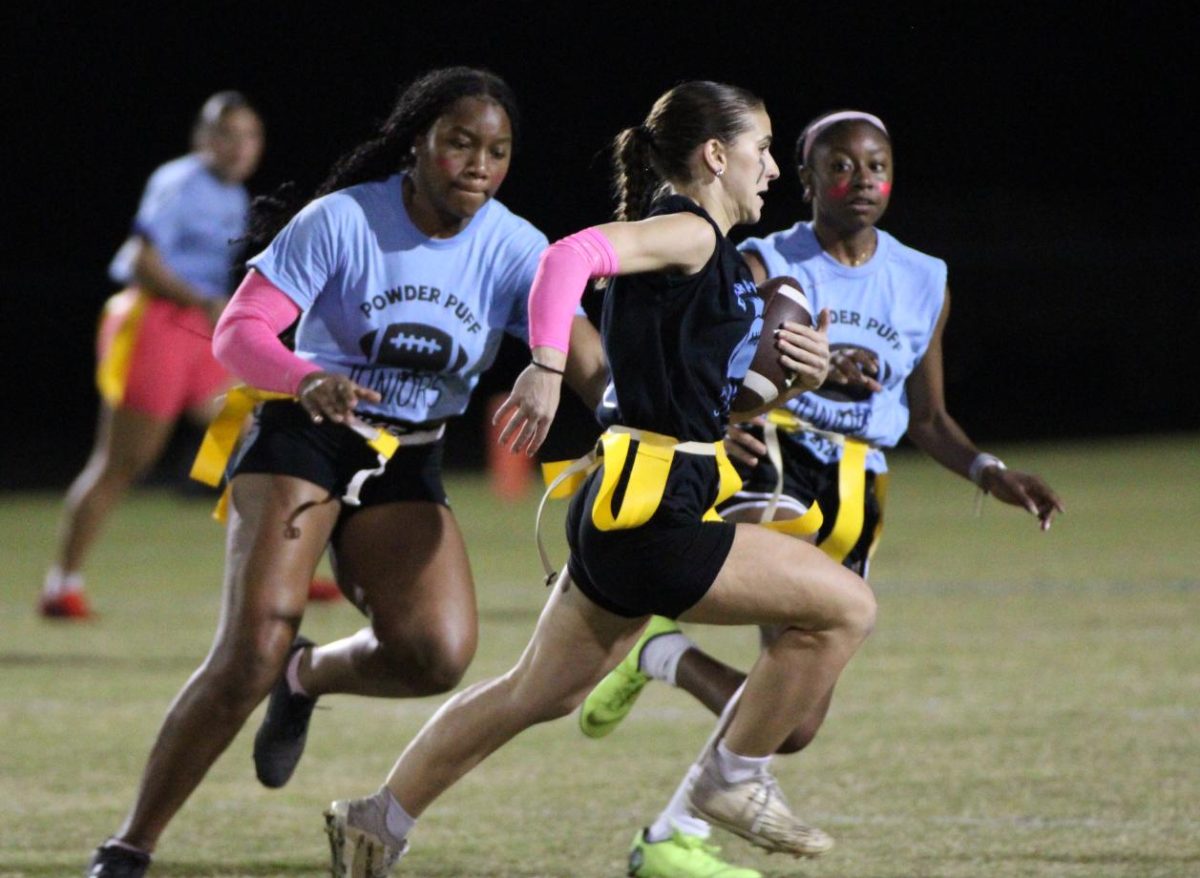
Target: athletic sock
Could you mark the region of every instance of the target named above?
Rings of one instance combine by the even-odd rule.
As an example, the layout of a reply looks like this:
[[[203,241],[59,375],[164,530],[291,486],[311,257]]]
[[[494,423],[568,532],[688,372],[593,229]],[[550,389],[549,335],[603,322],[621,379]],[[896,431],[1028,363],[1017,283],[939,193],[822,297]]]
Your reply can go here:
[[[374,795],[350,801],[347,817],[348,824],[359,830],[371,833],[391,847],[402,848],[406,838],[416,822],[403,808],[384,785]]]
[[[639,669],[651,678],[676,685],[675,675],[680,659],[687,650],[695,646],[694,642],[681,632],[672,632],[655,636],[648,640],[642,648],[639,658]]]
[[[54,565],[47,571],[43,585],[43,594],[47,597],[54,598],[72,592],[82,591],[84,586],[84,575],[79,571],[64,572],[59,565]]]
[[[305,689],[300,682],[299,677],[299,664],[306,649],[296,649],[290,657],[286,669],[285,674],[290,692],[294,695],[300,695],[306,697],[310,697]]]
[[[702,770],[701,766],[694,763],[678,786],[666,808],[662,811],[646,831],[646,840],[650,843],[657,843],[666,840],[676,831],[689,835],[707,839],[711,831],[710,824],[692,815],[688,809],[687,804],[689,790]]]
[[[763,757],[749,757],[735,753],[727,748],[724,739],[717,743],[715,754],[716,765],[722,777],[727,783],[734,784],[748,780],[765,771],[771,759],[770,755]]]
[[[384,806],[386,830],[391,837],[387,841],[395,846],[400,846],[407,837],[415,825],[416,819],[409,815],[387,786],[383,786],[377,794],[382,800]]]

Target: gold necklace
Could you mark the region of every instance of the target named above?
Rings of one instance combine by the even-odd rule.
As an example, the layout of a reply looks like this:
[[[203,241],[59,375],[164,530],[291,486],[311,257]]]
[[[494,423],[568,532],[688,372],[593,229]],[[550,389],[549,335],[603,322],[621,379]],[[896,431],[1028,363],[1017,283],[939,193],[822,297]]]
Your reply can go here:
[[[841,243],[842,247],[848,249],[845,241],[834,240],[827,244],[818,232],[816,236],[823,250],[836,261],[841,262],[849,267],[859,267],[872,258],[878,250],[878,233],[875,234],[867,248],[857,255],[851,254],[847,255],[848,262],[842,262],[834,253],[835,245]]]
[[[861,253],[857,255],[851,255],[850,260],[850,267],[854,269],[870,260],[873,255],[880,244],[880,239],[876,236],[874,241],[871,241],[871,246],[867,248]]]
[[[871,259],[877,250],[878,237],[876,236],[867,250],[856,256],[851,256],[849,266],[852,267],[858,267]]]

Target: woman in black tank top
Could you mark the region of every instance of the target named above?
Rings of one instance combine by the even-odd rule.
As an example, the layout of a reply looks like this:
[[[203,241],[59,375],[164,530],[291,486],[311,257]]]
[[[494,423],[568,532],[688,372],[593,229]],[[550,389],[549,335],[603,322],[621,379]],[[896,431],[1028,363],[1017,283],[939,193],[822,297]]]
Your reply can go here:
[[[712,442],[723,438],[725,416],[740,381],[729,374],[731,359],[738,362],[738,373],[745,373],[744,355],[751,354],[761,328],[762,304],[748,266],[733,244],[704,209],[685,195],[671,194],[657,199],[648,215],[655,218],[687,214],[701,218],[711,227],[717,243],[705,265],[696,274],[656,271],[612,277],[605,295],[601,325],[617,412],[613,421],[685,439]]]
[[[779,171],[770,154],[771,127],[762,102],[742,89],[710,82],[688,82],[662,95],[643,124],[626,130],[615,140],[619,221],[586,230],[554,244],[545,254],[530,296],[531,363],[496,417],[509,419],[501,439],[530,454],[541,444],[557,404],[569,321],[588,277],[615,277],[605,305],[603,332],[615,389],[614,427],[602,439],[602,462],[572,504],[570,568],[560,575],[527,649],[510,673],[468,688],[444,705],[406,749],[378,794],[335,803],[327,816],[336,868],[361,868],[400,857],[415,819],[446,789],[489,754],[528,726],[568,714],[629,650],[652,611],[699,623],[778,625],[782,632],[759,660],[700,760],[689,804],[697,814],[768,849],[814,857],[833,845],[828,836],[792,815],[766,765],[789,732],[828,698],[842,670],[874,625],[875,602],[865,583],[812,546],[754,525],[721,523],[710,506],[738,484],[720,444],[732,395],[753,353],[761,309],[744,265],[725,236],[734,225],[758,221],[764,191]],[[815,330],[788,324],[777,342],[782,364],[798,373],[793,392],[819,385],[828,369],[825,318]]]

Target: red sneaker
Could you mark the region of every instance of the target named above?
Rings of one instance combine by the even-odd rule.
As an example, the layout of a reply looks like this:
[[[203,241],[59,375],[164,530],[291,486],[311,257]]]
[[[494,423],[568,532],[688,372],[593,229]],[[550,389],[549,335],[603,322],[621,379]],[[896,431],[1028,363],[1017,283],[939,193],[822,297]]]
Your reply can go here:
[[[68,591],[52,597],[42,596],[39,601],[38,610],[43,617],[57,619],[89,619],[94,616],[85,594],[81,591]]]
[[[308,600],[312,602],[331,602],[339,600],[343,597],[342,593],[337,584],[332,580],[320,578],[314,578],[310,583],[308,594]]]

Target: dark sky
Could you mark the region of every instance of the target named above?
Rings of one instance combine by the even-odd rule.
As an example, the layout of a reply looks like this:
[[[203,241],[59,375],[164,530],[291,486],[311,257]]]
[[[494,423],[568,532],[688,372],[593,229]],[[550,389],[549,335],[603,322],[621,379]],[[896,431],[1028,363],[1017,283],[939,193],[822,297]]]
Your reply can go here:
[[[826,109],[850,106],[880,114],[894,137],[898,180],[884,227],[908,244],[948,260],[955,307],[947,336],[947,388],[951,409],[978,439],[1035,438],[1197,428],[1195,341],[1200,315],[1192,262],[1198,249],[1194,159],[1185,158],[1183,123],[1195,110],[1197,15],[1149,3],[659,3],[635,3],[279,3],[122,5],[117,12],[49,2],[6,14],[7,181],[11,209],[0,323],[10,382],[5,401],[10,419],[0,485],[26,483],[35,470],[51,482],[82,463],[94,416],[92,333],[98,309],[110,291],[104,267],[124,236],[148,172],[186,149],[189,124],[203,98],[221,88],[239,88],[259,105],[267,123],[268,151],[251,189],[261,193],[290,178],[310,187],[387,112],[401,84],[429,67],[460,63],[491,67],[510,81],[523,105],[524,139],[500,198],[554,237],[606,218],[610,205],[602,149],[617,130],[642,119],[656,95],[685,78],[732,81],[762,95],[772,116],[782,166],[803,123]],[[789,225],[803,215],[794,174],[787,172],[774,188],[758,233]],[[39,441],[66,422],[79,431],[72,437]]]

